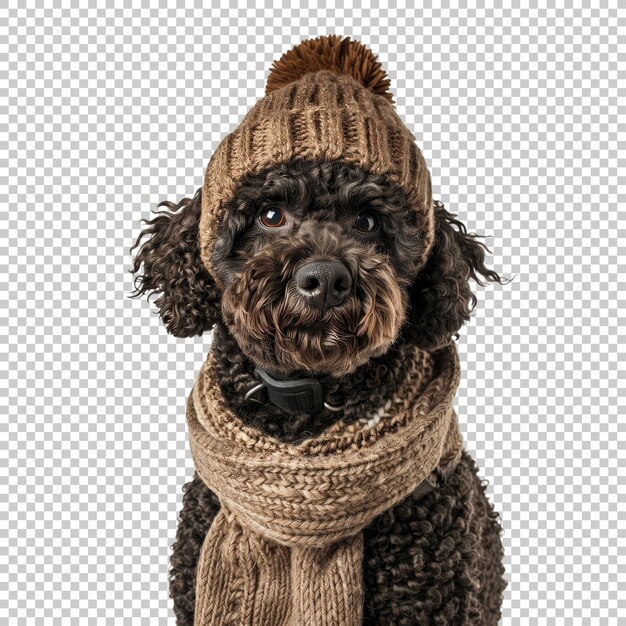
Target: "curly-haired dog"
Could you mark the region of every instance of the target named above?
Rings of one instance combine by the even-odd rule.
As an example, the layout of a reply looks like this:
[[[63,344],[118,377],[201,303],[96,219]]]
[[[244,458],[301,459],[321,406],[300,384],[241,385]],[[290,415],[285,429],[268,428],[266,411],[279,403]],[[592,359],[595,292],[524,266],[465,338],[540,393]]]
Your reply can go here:
[[[477,303],[468,281],[501,281],[499,275],[485,266],[485,247],[439,202],[429,200],[431,222],[411,207],[416,195],[390,175],[342,158],[332,160],[298,151],[293,157],[238,176],[216,222],[214,242],[207,246],[203,212],[212,181],[178,204],[162,202],[167,209],[151,220],[138,238],[133,270],[137,275],[137,294],[158,293],[156,304],[170,333],[186,338],[213,329],[212,348],[216,380],[223,398],[244,424],[293,446],[322,434],[331,426],[384,422],[392,400],[410,376],[416,398],[427,390],[433,354],[448,346]],[[464,451],[449,476],[440,472],[437,486],[425,494],[417,489],[374,518],[363,530],[362,624],[497,624],[504,587],[500,526],[471,457]],[[197,474],[184,487],[183,505],[172,556],[170,590],[178,625],[194,625],[198,560],[208,532],[220,509],[220,499]],[[317,63],[312,70],[334,68],[337,77],[349,66],[340,59],[366,53],[361,45],[331,36],[302,44],[298,49],[311,70],[311,58],[303,57],[308,43]],[[272,382],[317,380],[323,391],[323,406],[296,409],[287,397],[271,397]],[[286,67],[299,78],[306,72],[289,58],[275,70],[273,92],[294,84],[294,76],[284,77]],[[379,75],[367,88],[390,100]],[[325,61],[321,43],[340,54]],[[422,171],[426,196],[430,194],[428,171]],[[368,56],[374,76],[380,67]],[[258,377],[271,371],[269,380]]]

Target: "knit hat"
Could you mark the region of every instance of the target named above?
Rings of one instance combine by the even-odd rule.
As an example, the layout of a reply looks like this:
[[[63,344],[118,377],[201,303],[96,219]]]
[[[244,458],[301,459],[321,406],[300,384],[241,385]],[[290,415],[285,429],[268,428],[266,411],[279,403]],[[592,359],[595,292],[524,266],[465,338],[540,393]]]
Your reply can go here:
[[[207,165],[203,187],[200,232],[201,257],[208,270],[216,280],[210,261],[220,223],[225,213],[227,204],[236,194],[237,182],[245,176],[258,174],[267,168],[299,158],[354,164],[373,174],[383,174],[405,192],[408,205],[419,214],[423,241],[422,258],[415,261],[418,267],[425,262],[434,240],[434,212],[432,202],[430,174],[412,133],[403,123],[396,112],[386,75],[373,52],[358,42],[334,34],[303,41],[274,62],[268,77],[265,96],[252,107],[238,127],[221,141]]]

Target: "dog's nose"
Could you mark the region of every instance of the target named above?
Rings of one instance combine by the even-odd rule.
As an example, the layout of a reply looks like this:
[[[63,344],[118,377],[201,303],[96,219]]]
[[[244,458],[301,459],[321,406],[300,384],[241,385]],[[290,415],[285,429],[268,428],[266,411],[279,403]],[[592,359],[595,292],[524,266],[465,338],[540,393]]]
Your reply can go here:
[[[335,261],[330,262],[322,261],[307,263],[296,272],[295,279],[298,291],[307,303],[323,312],[329,308],[340,304],[345,301],[352,287],[352,279],[350,273],[343,263]]]

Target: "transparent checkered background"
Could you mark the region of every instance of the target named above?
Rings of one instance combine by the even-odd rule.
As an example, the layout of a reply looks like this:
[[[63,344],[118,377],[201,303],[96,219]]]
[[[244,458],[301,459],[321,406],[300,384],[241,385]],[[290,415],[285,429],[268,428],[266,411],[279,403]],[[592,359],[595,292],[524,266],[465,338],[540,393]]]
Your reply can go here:
[[[168,335],[146,301],[130,300],[129,247],[158,201],[193,195],[214,148],[263,94],[270,63],[303,39],[329,33],[348,34],[372,47],[389,73],[401,116],[416,134],[431,169],[435,195],[477,232],[490,234],[491,265],[515,281],[478,290],[479,306],[459,342],[464,372],[457,403],[467,444],[490,483],[489,494],[503,517],[508,586],[503,608],[505,624],[624,624],[626,571],[625,499],[624,350],[625,195],[624,101],[626,10],[603,4],[603,8],[497,9],[412,9],[393,1],[388,8],[339,2],[336,7],[239,5],[124,8],[121,4],[79,9],[81,3],[0,5],[0,342],[0,593],[0,624],[173,624],[168,588],[168,563],[181,502],[181,486],[193,475],[184,422],[184,403],[211,339],[179,340]]]

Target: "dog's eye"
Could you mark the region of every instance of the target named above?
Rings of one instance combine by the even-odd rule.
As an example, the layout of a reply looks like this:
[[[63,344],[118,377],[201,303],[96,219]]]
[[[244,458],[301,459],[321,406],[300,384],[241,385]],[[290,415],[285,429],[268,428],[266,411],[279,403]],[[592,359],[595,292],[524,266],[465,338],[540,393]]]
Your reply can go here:
[[[263,226],[270,228],[275,228],[284,225],[286,218],[284,211],[279,207],[272,207],[264,210],[261,214],[259,219]]]
[[[285,224],[286,218],[284,211],[279,207],[273,207],[263,211],[260,216],[259,219],[262,225],[268,228],[274,228],[282,226]]]
[[[378,228],[378,220],[376,216],[372,213],[368,212],[363,213],[359,214],[354,223],[354,227],[360,232],[365,233],[374,233]]]

